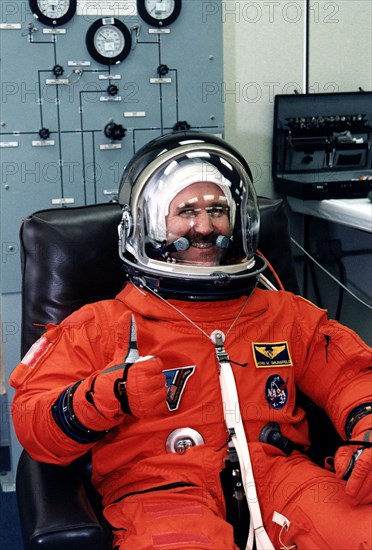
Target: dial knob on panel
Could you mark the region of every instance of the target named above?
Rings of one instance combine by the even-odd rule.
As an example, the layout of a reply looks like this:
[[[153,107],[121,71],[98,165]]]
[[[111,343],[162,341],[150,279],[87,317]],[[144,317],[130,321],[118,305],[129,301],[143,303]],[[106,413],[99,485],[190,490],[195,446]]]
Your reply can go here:
[[[105,126],[104,131],[105,136],[114,141],[118,141],[122,140],[126,133],[126,130],[122,125],[114,123],[115,122],[110,122]]]
[[[107,88],[107,94],[110,96],[116,96],[118,94],[119,88],[114,84],[110,84]]]
[[[48,139],[50,136],[50,130],[44,127],[40,129],[38,133],[40,138],[44,140]]]
[[[54,75],[54,76],[59,77],[63,75],[64,71],[63,67],[62,66],[57,64],[53,67],[52,71]]]
[[[169,71],[168,65],[162,64],[160,65],[159,65],[157,69],[157,74],[158,72],[159,77],[163,77],[167,75]]]
[[[173,125],[172,130],[175,131],[185,131],[190,130],[191,126],[190,125],[187,121],[178,121]]]

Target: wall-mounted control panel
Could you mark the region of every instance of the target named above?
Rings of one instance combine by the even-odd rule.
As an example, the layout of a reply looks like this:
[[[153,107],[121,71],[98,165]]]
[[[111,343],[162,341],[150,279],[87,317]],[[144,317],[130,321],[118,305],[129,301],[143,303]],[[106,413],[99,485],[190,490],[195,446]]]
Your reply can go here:
[[[153,138],[178,129],[197,129],[222,135],[224,122],[223,99],[218,91],[223,81],[222,38],[221,0],[210,2],[198,0],[3,0],[0,3],[1,91],[0,142],[1,178],[1,303],[2,342],[6,381],[20,358],[21,296],[21,275],[18,233],[22,218],[38,210],[50,208],[65,208],[116,200],[118,187],[124,167],[138,149]],[[14,433],[10,428],[12,469],[14,475],[20,448]],[[7,415],[3,414],[1,424],[7,424]],[[8,386],[9,401],[13,392]]]
[[[205,0],[99,0],[26,0],[1,2],[0,34],[2,55],[1,66],[1,99],[0,151],[2,166],[1,191],[2,242],[16,243],[21,218],[36,210],[56,206],[67,207],[115,200],[120,179],[125,164],[140,147],[153,138],[176,129],[192,128],[219,134],[223,134],[223,100],[215,91],[223,79],[222,66],[222,23],[220,14],[211,15]],[[10,253],[3,267],[3,292],[19,291],[20,280]]]

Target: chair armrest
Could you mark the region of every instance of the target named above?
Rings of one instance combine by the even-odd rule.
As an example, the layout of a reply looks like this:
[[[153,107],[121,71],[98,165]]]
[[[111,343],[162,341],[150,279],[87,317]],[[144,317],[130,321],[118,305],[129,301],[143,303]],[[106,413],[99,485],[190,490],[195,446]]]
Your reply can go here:
[[[93,550],[106,550],[111,547],[104,529],[99,522],[87,495],[82,476],[75,464],[65,467],[35,461],[23,450],[19,461],[17,471],[16,488],[21,527],[25,550],[43,549],[48,550]]]

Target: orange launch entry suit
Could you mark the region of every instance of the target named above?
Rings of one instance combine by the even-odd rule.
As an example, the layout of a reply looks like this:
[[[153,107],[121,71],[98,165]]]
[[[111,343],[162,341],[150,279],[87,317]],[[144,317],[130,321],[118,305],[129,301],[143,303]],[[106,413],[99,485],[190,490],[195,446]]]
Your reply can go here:
[[[236,322],[229,331],[246,298],[220,302],[171,302],[197,324],[198,328],[165,303],[145,291],[128,284],[116,298],[86,306],[69,317],[60,326],[48,326],[46,332],[12,373],[11,382],[16,391],[13,407],[14,424],[21,444],[36,460],[64,465],[92,449],[93,483],[103,497],[105,515],[112,526],[116,548],[128,550],[163,549],[234,549],[232,527],[225,521],[225,507],[220,478],[227,454],[227,435],[219,381],[219,366],[212,341],[207,336],[217,329],[227,334],[225,345],[234,373],[240,404],[240,410],[249,447],[264,525],[275,547],[296,545],[300,549],[368,549],[372,547],[370,509],[368,505],[353,506],[344,489],[345,482],[336,478],[334,474],[315,465],[298,449],[288,456],[274,446],[259,441],[260,431],[270,422],[278,423],[282,433],[301,449],[309,446],[307,417],[296,401],[297,388],[326,410],[340,435],[345,439],[345,422],[351,410],[370,399],[371,385],[367,370],[371,363],[371,351],[354,332],[327,318],[326,313],[303,299],[283,291],[274,292],[256,289]],[[172,407],[140,417],[123,413],[110,381],[102,383],[100,373],[114,371],[119,376],[126,360],[132,354],[163,358],[164,370],[182,377],[171,389],[175,396]],[[56,423],[52,410],[64,390],[82,379],[73,396],[73,408],[79,422],[93,433],[102,432],[96,441],[79,441]],[[167,451],[166,442],[173,430],[186,427],[194,429],[203,437],[204,444],[192,446],[182,453]],[[152,359],[143,363],[143,379],[138,384],[138,410],[145,410],[152,397],[147,381],[151,376]],[[286,516],[291,523],[288,532],[272,521],[274,511]],[[226,414],[237,414],[235,409]]]

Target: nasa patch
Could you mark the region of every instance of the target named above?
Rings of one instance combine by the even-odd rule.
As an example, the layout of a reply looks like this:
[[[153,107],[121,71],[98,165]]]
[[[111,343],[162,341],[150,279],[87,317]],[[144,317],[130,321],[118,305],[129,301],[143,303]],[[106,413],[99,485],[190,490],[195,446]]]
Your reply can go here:
[[[288,385],[287,387],[288,379],[285,382],[282,377],[277,374],[273,374],[267,379],[265,387],[265,398],[271,407],[278,410],[283,408],[287,402],[288,398]]]
[[[167,396],[166,400],[168,408],[172,412],[178,409],[180,404],[181,398],[185,388],[187,382],[189,378],[195,371],[195,366],[188,366],[175,369],[168,369],[162,371],[165,376],[166,380],[166,386],[168,389]]]
[[[288,348],[288,344],[285,340],[284,342],[262,343],[252,343],[254,360],[257,368],[282,367],[287,367],[293,365]]]

